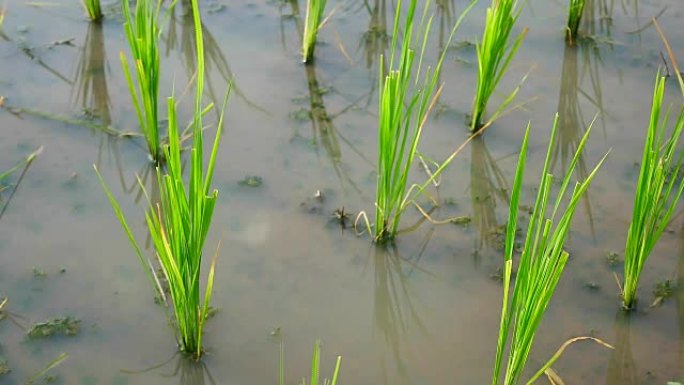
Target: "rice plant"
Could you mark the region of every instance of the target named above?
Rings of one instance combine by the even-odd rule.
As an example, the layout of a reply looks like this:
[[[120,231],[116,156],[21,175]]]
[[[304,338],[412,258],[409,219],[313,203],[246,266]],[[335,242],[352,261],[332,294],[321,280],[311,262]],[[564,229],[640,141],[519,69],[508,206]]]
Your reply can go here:
[[[127,59],[122,51],[120,56],[124,73],[140,128],[147,143],[150,155],[155,163],[160,164],[163,156],[160,144],[158,125],[158,96],[160,69],[160,57],[158,47],[158,40],[161,32],[158,23],[161,4],[161,0],[156,1],[150,0],[136,0],[135,15],[132,15],[128,1],[122,1],[124,20],[124,29],[133,57],[137,83],[133,80]]]
[[[478,63],[478,71],[477,84],[470,124],[471,131],[477,131],[490,124],[494,121],[505,111],[507,106],[513,101],[519,89],[519,85],[495,111],[486,122],[485,116],[489,100],[493,94],[519,48],[527,32],[527,28],[523,30],[513,42],[509,43],[511,32],[523,8],[522,2],[515,0],[492,0],[491,4],[487,11],[482,41],[476,45],[476,52]]]
[[[82,3],[91,21],[95,22],[99,22],[102,18],[102,13],[101,9],[100,0],[82,0]]]
[[[410,0],[401,36],[399,26],[403,8],[399,4],[396,8],[388,70],[384,70],[385,57],[381,56],[380,65],[379,87],[380,91],[379,100],[378,153],[376,196],[376,222],[374,230],[374,241],[383,242],[391,239],[396,235],[402,214],[415,197],[446,167],[456,154],[452,154],[423,185],[415,185],[407,189],[408,175],[414,160],[424,125],[442,90],[442,86],[437,86],[439,73],[447,50],[443,50],[434,68],[425,68],[422,62],[433,17],[427,15],[430,1],[425,2],[424,9],[419,25],[414,25],[417,0]],[[451,39],[465,16],[478,0],[474,0],[463,12],[452,29],[449,39],[445,47],[449,47]]]
[[[684,179],[677,178],[681,167],[682,155],[676,155],[678,141],[684,128],[684,106],[680,109],[671,134],[666,136],[671,111],[669,108],[663,112],[663,100],[667,78],[658,71],[654,87],[651,114],[643,151],[640,173],[637,182],[632,219],[629,227],[625,249],[624,280],[621,289],[624,309],[632,309],[636,303],[636,292],[641,272],[656,243],[669,223],[684,188]]]
[[[495,385],[499,383],[506,345],[510,344],[504,379],[504,385],[513,385],[518,383],[526,363],[536,332],[561,276],[569,255],[564,249],[564,244],[569,232],[573,215],[582,195],[586,192],[593,178],[605,159],[605,156],[584,180],[575,183],[568,200],[566,196],[574,169],[582,152],[591,128],[588,128],[580,143],[568,169],[560,181],[549,172],[552,149],[558,129],[558,116],[556,116],[548,147],[532,215],[530,217],[525,240],[520,259],[513,291],[511,296],[510,289],[513,266],[513,255],[523,177],[527,154],[528,138],[530,130],[529,124],[523,139],[512,191],[509,215],[506,233],[502,312],[492,384]],[[561,182],[553,207],[549,216],[548,204],[554,182]],[[559,351],[527,384],[531,383],[553,364],[570,340]]]
[[[569,0],[568,11],[568,17],[566,31],[566,41],[572,45],[577,39],[578,35],[578,31],[581,21],[585,6],[586,0]]]
[[[154,204],[148,199],[150,206],[145,218],[155,247],[157,257],[169,286],[174,309],[178,341],[181,351],[199,358],[202,353],[202,334],[212,293],[216,255],[212,261],[208,274],[204,295],[200,297],[200,274],[204,244],[211,222],[218,191],[211,190],[211,186],[223,121],[223,111],[220,116],[216,134],[206,170],[203,164],[203,148],[202,97],[204,86],[204,52],[199,10],[197,0],[192,0],[192,6],[196,29],[198,62],[193,117],[191,124],[192,140],[189,165],[190,169],[188,184],[183,179],[179,126],[177,119],[174,97],[168,98],[168,120],[169,142],[164,147],[166,162],[166,172],[157,165],[157,175],[160,192],[160,203]],[[161,297],[166,299],[150,264],[145,260],[118,204],[100,174],[97,173],[118,218],[145,270]],[[223,108],[228,98],[227,93]]]
[[[323,26],[324,22],[322,19],[327,0],[307,0],[306,14],[305,21],[304,32],[302,40],[302,50],[303,60],[306,64],[313,60],[318,31]]]

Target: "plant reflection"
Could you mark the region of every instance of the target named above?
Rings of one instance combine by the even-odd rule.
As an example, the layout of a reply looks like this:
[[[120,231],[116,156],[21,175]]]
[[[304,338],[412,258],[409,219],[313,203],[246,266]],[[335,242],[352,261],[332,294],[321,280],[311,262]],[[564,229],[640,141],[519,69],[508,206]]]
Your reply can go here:
[[[633,314],[630,314],[620,309],[617,313],[614,325],[615,341],[614,347],[608,364],[606,385],[631,385],[639,383],[635,363],[633,356],[631,342],[631,324]]]
[[[335,115],[331,115],[326,109],[324,96],[329,91],[321,86],[318,79],[317,68],[314,63],[303,64],[306,76],[310,107],[308,114],[312,124],[312,143],[317,150],[322,145],[343,189],[346,194],[346,185],[350,185],[357,194],[362,195],[362,191],[348,174],[342,160],[342,150],[340,144],[340,139],[362,159],[371,164],[373,163],[348,140],[338,132],[333,123],[335,118],[356,106],[355,100]],[[287,0],[291,8],[291,15],[296,21],[297,37],[302,38],[302,30],[300,20],[298,0]]]
[[[178,353],[176,353],[169,359],[161,363],[145,369],[137,371],[124,370],[123,372],[133,375],[147,373],[160,369],[168,365],[175,360],[175,364],[172,372],[159,374],[164,378],[178,378],[180,385],[216,385],[217,383],[211,374],[208,368],[204,362],[200,360],[196,360],[191,357]]]
[[[431,275],[432,274],[419,267],[419,263],[432,236],[434,228],[427,232],[415,254],[409,258],[402,257],[395,245],[373,248],[372,259],[374,270],[374,304],[373,311],[374,337],[380,337],[389,353],[389,358],[382,348],[379,356],[382,384],[410,383],[409,374],[409,360],[405,358],[406,347],[404,341],[407,334],[413,329],[417,329],[423,336],[427,337],[428,333],[426,328],[422,321],[411,286],[412,274],[417,270]],[[395,376],[390,373],[391,367],[395,368],[399,383],[391,379]]]
[[[206,385],[204,384],[216,385],[216,381],[212,376],[205,363],[201,361],[196,360],[183,356],[179,356],[173,373],[168,377],[178,377],[180,385]]]
[[[205,89],[214,105],[214,110],[217,120],[220,114],[220,107],[223,99],[222,92],[217,93],[216,89],[217,85],[220,90],[224,90],[231,84],[231,92],[235,94],[249,106],[264,112],[265,110],[249,99],[237,84],[232,70],[216,39],[203,22],[201,23],[204,47],[205,69],[207,79]],[[170,14],[169,24],[165,39],[165,55],[169,56],[172,49],[177,50],[180,54],[188,79],[193,79],[196,75],[196,38],[190,0],[181,0],[173,3],[173,9],[169,10]],[[217,72],[223,82],[212,81],[211,76]],[[177,24],[180,24],[180,35],[179,37]]]
[[[108,126],[111,124],[111,118],[110,111],[111,103],[108,90],[106,75],[107,60],[103,34],[102,24],[96,23],[89,23],[84,44],[79,57],[75,78],[72,90],[72,102],[83,110],[85,114],[100,120],[103,125]]]
[[[477,136],[471,142],[470,183],[470,190],[472,209],[472,217],[477,233],[474,248],[474,254],[477,262],[485,246],[495,250],[503,251],[503,227],[499,225],[496,212],[497,202],[508,205],[508,198],[509,184],[504,174],[498,165],[497,161],[489,152],[482,136]]]
[[[581,97],[597,110],[599,114],[596,118],[601,123],[605,134],[605,114],[602,103],[602,93],[599,78],[599,68],[600,58],[598,48],[589,44],[585,44],[578,46],[565,45],[561,77],[560,92],[558,105],[559,123],[559,130],[551,162],[551,168],[560,167],[559,173],[565,173],[588,127],[593,122],[583,113]],[[591,234],[596,239],[590,191],[583,196],[583,205],[588,218]],[[577,172],[580,179],[587,178],[589,171],[582,152],[577,161]],[[591,94],[582,89],[583,81],[587,76],[591,87]],[[581,57],[583,61],[581,69],[578,64]]]

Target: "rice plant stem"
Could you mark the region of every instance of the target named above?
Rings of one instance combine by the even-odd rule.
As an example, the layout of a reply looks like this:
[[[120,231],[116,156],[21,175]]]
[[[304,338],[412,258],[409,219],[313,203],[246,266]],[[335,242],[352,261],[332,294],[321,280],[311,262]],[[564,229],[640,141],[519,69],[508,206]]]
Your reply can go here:
[[[87,13],[90,20],[94,22],[100,22],[102,18],[103,14],[102,15],[100,0],[82,0],[82,3]]]
[[[569,44],[573,44],[577,39],[578,35],[578,31],[583,14],[585,6],[586,0],[569,0],[568,9],[568,17],[566,33],[566,39]]]

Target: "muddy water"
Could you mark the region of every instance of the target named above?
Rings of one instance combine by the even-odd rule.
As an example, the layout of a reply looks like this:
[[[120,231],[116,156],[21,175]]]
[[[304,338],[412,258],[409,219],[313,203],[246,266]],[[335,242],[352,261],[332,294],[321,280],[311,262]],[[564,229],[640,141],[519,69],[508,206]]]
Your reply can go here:
[[[566,10],[561,2],[529,1],[519,23],[531,30],[500,89],[509,91],[528,72],[519,100],[527,104],[498,121],[483,137],[466,148],[445,173],[436,195],[445,204],[431,213],[439,219],[458,214],[473,217],[469,226],[433,226],[411,211],[404,219],[408,228],[392,249],[375,249],[368,240],[329,222],[330,213],[340,206],[353,213],[373,209],[377,66],[394,13],[392,1],[331,2],[337,13],[321,35],[315,68],[299,64],[299,31],[304,4],[295,1],[203,2],[204,29],[211,80],[206,99],[219,101],[231,76],[235,81],[215,183],[221,192],[208,248],[223,240],[213,303],[220,311],[206,329],[207,356],[199,366],[174,357],[174,337],[91,169],[97,163],[124,208],[139,239],[145,240],[140,192],[134,175],[150,173],[142,141],[103,133],[89,117],[95,116],[120,131],[137,131],[118,57],[126,47],[116,5],[108,5],[109,16],[101,27],[88,24],[77,4],[9,2],[0,48],[0,93],[12,109],[0,111],[0,168],[4,169],[41,144],[46,148],[24,178],[0,224],[0,296],[6,296],[20,326],[66,314],[80,318],[82,331],[77,337],[27,342],[20,327],[6,320],[0,323],[0,353],[14,369],[0,383],[20,383],[63,351],[71,355],[55,372],[63,384],[278,383],[278,340],[269,333],[279,327],[285,342],[286,375],[291,382],[306,374],[314,339],[321,337],[326,371],[338,353],[343,356],[342,382],[353,384],[478,384],[489,382],[498,326],[502,286],[492,277],[501,265],[499,226],[506,223],[507,198],[523,128],[531,120],[533,131],[524,202],[529,203],[555,111],[560,113],[562,127],[553,168],[563,170],[590,120],[600,111],[579,171],[586,173],[607,150],[613,151],[576,216],[570,242],[571,260],[538,334],[529,363],[535,370],[566,338],[594,334],[616,346],[614,352],[591,344],[570,348],[554,368],[568,384],[661,384],[684,376],[683,291],[656,308],[648,308],[656,282],[682,277],[684,238],[680,216],[662,238],[644,272],[641,284],[642,310],[626,318],[621,312],[613,273],[621,270],[606,261],[610,252],[622,254],[655,71],[662,64],[660,39],[648,22],[656,14],[681,58],[683,31],[680,24],[684,8],[679,0],[592,2],[583,27],[596,41],[567,49],[561,35]],[[465,114],[470,107],[476,69],[473,49],[460,43],[449,55],[441,79],[447,84],[437,112],[430,121],[420,149],[429,157],[443,159],[466,139]],[[181,94],[194,70],[192,23],[180,5],[162,35],[163,67],[161,95]],[[463,1],[442,1],[434,7],[436,24],[428,56],[436,57],[446,30],[464,6]],[[485,1],[470,15],[455,39],[472,42],[481,32]],[[251,174],[264,179],[260,188],[241,187],[238,182]],[[671,80],[667,98],[678,100],[677,87]],[[186,94],[180,106],[187,118],[190,94]],[[326,197],[322,203],[313,198],[318,190]],[[417,167],[414,179],[425,178]]]

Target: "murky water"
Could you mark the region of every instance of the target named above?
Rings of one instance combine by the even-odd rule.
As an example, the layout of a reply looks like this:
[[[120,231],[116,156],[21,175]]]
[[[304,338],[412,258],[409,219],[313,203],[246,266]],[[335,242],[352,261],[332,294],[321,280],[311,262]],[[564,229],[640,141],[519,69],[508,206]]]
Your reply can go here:
[[[87,23],[77,2],[28,3],[10,0],[0,42],[0,91],[8,108],[0,112],[0,170],[43,144],[44,151],[31,167],[0,223],[0,295],[9,297],[8,309],[20,316],[19,325],[69,314],[82,320],[79,336],[27,342],[20,327],[6,320],[0,323],[0,352],[13,370],[0,383],[20,383],[64,351],[70,357],[53,372],[62,384],[277,384],[279,346],[270,331],[280,327],[285,341],[286,373],[291,383],[307,373],[314,339],[322,338],[325,369],[329,371],[337,354],[343,355],[342,382],[348,384],[480,384],[489,382],[498,329],[502,285],[492,277],[501,264],[499,227],[506,222],[507,199],[523,129],[529,120],[533,127],[525,201],[529,204],[555,112],[560,112],[562,132],[556,147],[555,170],[562,170],[593,116],[600,111],[579,171],[586,173],[609,148],[613,150],[576,216],[568,248],[573,254],[533,346],[528,368],[536,370],[568,337],[594,334],[616,346],[614,352],[591,344],[572,346],[554,368],[570,384],[661,384],[684,376],[684,290],[651,309],[652,289],[660,281],[682,279],[684,262],[682,216],[677,217],[648,262],[641,283],[642,310],[625,318],[619,310],[618,292],[608,254],[622,255],[656,67],[662,65],[660,40],[648,21],[656,14],[682,61],[684,5],[678,0],[591,1],[583,29],[594,35],[597,42],[566,49],[562,36],[566,2],[529,0],[519,24],[531,29],[494,102],[529,72],[518,99],[526,105],[499,120],[482,138],[471,143],[447,170],[437,193],[444,205],[431,213],[438,218],[464,214],[474,219],[469,226],[432,226],[412,211],[405,218],[406,226],[418,225],[400,236],[395,248],[384,250],[328,221],[336,207],[355,213],[373,208],[378,57],[387,47],[385,31],[392,23],[394,4],[389,1],[332,1],[336,14],[321,35],[315,68],[298,62],[303,1],[202,1],[210,83],[206,99],[220,100],[231,76],[237,87],[229,106],[215,183],[221,191],[208,248],[223,240],[212,301],[220,311],[206,329],[207,355],[200,366],[176,358],[173,334],[91,168],[96,163],[115,192],[141,240],[145,235],[142,200],[134,176],[150,172],[142,141],[105,134],[86,119],[92,114],[121,131],[137,131],[118,56],[126,48],[117,5],[108,2],[108,16],[101,28]],[[474,50],[466,46],[450,51],[441,78],[447,84],[438,109],[427,127],[420,150],[432,158],[444,159],[467,138],[464,114],[469,110],[475,78]],[[192,21],[181,3],[162,34],[163,64],[161,95],[181,94],[195,69]],[[444,0],[433,6],[436,18],[431,58],[466,2]],[[486,1],[482,0],[455,38],[472,42],[480,34]],[[264,178],[260,188],[241,186],[238,182],[250,174]],[[667,97],[678,101],[678,89],[671,79]],[[326,196],[322,203],[312,198],[319,189]],[[181,107],[187,118],[189,92]],[[416,167],[415,180],[425,176]]]

